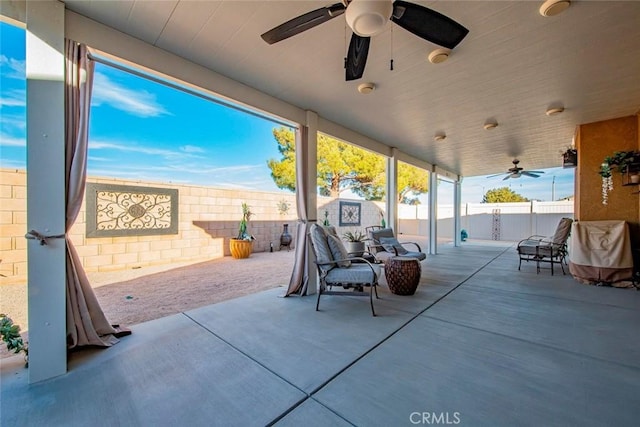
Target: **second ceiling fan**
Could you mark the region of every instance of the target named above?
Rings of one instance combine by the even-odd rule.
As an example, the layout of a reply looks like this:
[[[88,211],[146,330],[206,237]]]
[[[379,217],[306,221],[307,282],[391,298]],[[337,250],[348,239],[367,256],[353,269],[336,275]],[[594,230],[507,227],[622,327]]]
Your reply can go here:
[[[487,176],[487,178],[498,177],[496,176],[507,175],[502,179],[505,180],[512,178],[519,178],[522,176],[526,176],[534,178],[538,178],[538,177],[545,172],[543,171],[530,170],[528,171],[523,168],[518,166],[519,164],[519,160],[514,158],[512,162],[514,167],[508,169],[506,173],[503,173]]]
[[[370,38],[384,30],[386,23],[390,20],[406,30],[425,40],[449,49],[456,47],[468,33],[468,29],[450,18],[435,11],[413,3],[399,0],[395,1],[389,0],[384,1],[374,0],[344,0],[341,2],[314,10],[292,19],[266,32],[261,36],[267,43],[272,44],[296,35],[339,16],[344,13],[347,23],[353,32],[349,46],[345,65],[346,73],[345,77],[347,81],[358,79],[362,77],[366,64],[370,43]]]

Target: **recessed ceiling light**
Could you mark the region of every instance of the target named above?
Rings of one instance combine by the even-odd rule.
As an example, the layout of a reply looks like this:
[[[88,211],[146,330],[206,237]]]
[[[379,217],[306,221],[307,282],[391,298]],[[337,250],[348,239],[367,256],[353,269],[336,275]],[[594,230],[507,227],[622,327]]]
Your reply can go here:
[[[546,114],[548,116],[550,116],[558,114],[563,112],[564,111],[564,107],[555,107],[547,109]]]
[[[375,88],[375,84],[371,82],[366,82],[368,83],[363,83],[358,86],[358,91],[362,94],[368,94],[372,92]]]
[[[548,17],[558,15],[569,7],[571,3],[570,0],[547,0],[540,6],[539,13],[543,16]]]
[[[497,122],[489,122],[485,123],[484,126],[483,126],[485,130],[490,130],[495,128],[499,125],[498,124]]]
[[[428,59],[431,63],[436,64],[438,64],[443,62],[447,60],[449,56],[451,51],[450,49],[443,48],[439,48],[434,50],[428,55]]]
[[[441,133],[434,135],[434,140],[438,142],[440,142],[446,139],[446,135],[442,133]]]

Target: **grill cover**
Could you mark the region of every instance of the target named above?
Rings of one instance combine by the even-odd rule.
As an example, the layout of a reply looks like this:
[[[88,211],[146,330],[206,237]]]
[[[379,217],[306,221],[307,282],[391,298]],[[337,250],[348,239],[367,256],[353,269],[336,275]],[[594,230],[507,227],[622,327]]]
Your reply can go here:
[[[577,221],[572,224],[572,230],[569,245],[569,265],[571,274],[577,279],[582,281],[612,283],[622,281],[631,280],[633,275],[633,261],[628,226],[625,221],[611,220],[607,221]]]

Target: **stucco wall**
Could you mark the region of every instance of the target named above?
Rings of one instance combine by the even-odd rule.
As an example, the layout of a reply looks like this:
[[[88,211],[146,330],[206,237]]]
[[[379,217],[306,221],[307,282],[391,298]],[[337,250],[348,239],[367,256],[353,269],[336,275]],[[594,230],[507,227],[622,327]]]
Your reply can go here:
[[[578,151],[578,164],[576,174],[576,218],[583,221],[606,220],[623,220],[633,223],[639,222],[639,213],[638,186],[622,186],[622,176],[615,170],[612,176],[614,189],[609,194],[607,206],[601,203],[602,179],[598,173],[601,164],[605,157],[612,155],[616,151],[630,151],[639,149],[639,116],[634,115],[615,119],[580,125],[576,141],[576,147]]]

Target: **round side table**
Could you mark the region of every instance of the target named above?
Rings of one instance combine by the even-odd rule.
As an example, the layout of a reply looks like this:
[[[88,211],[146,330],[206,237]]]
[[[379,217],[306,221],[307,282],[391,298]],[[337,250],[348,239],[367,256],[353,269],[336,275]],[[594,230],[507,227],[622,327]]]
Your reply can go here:
[[[388,258],[385,262],[385,276],[391,293],[399,295],[413,295],[418,287],[421,274],[421,265],[419,260],[412,257],[395,256]]]

